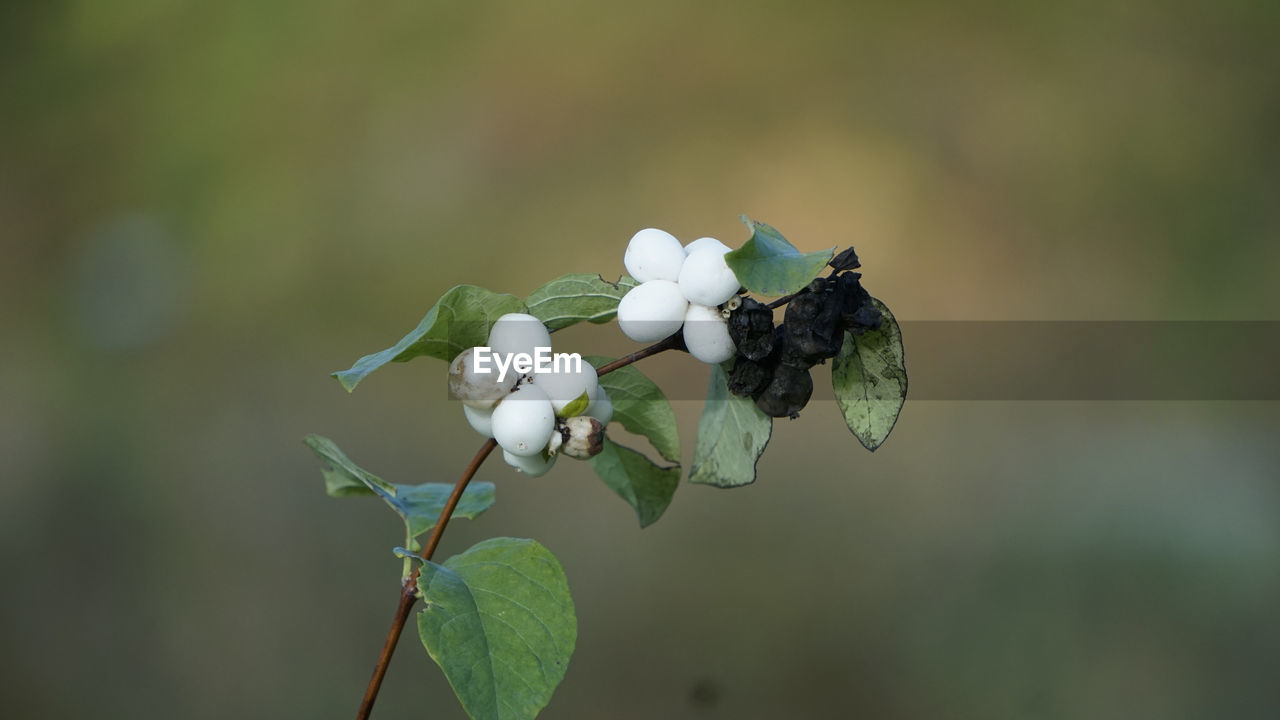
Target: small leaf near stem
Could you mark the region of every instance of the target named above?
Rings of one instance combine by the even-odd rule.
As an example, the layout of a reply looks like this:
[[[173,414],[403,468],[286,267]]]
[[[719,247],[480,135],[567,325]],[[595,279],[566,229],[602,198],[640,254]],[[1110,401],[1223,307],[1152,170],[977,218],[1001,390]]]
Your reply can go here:
[[[417,598],[417,581],[422,569],[416,566],[404,584],[394,618],[375,666],[357,715],[357,720],[368,720],[397,644]],[[462,473],[438,519],[420,555],[423,560],[430,560],[439,544],[450,518],[469,482],[497,445],[492,438],[485,442]],[[597,374],[602,375],[664,351],[683,348],[683,339],[679,332],[667,338],[621,358],[599,369]]]

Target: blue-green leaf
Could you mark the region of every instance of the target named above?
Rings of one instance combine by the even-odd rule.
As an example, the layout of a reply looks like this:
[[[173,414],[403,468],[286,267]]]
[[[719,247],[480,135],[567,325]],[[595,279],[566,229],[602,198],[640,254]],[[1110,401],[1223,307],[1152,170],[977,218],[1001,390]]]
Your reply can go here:
[[[607,392],[614,408],[613,420],[621,423],[627,431],[646,437],[665,460],[675,463],[680,463],[680,444],[675,414],[667,398],[658,386],[633,365],[628,365],[599,378],[599,383]],[[609,357],[583,356],[586,361],[599,368],[612,361]]]
[[[616,283],[610,283],[598,274],[575,273],[559,277],[536,289],[525,301],[530,314],[540,319],[549,330],[558,330],[580,322],[605,323],[614,317],[621,298],[637,284],[630,276],[622,275]]]
[[[446,483],[427,483],[416,485],[406,485],[390,483],[359,467],[332,441],[319,435],[312,434],[305,437],[305,442],[320,460],[328,494],[335,497],[362,495],[378,495],[404,520],[408,540],[432,530],[439,517],[454,486]],[[472,481],[466,489],[450,518],[474,518],[489,508],[495,501],[495,488],[492,483]]]
[[[874,451],[883,443],[894,427],[904,404],[908,385],[901,332],[895,318],[884,304],[873,298],[873,302],[883,315],[881,328],[855,336],[846,332],[842,348],[832,363],[832,378],[835,397],[850,430],[868,450]]]
[[[475,720],[532,720],[548,702],[565,673],[577,640],[577,620],[564,571],[553,554],[532,539],[494,538],[482,542],[441,564],[425,562],[417,584],[426,605],[417,617],[420,638],[429,655],[441,667],[467,714]]]
[[[656,521],[669,505],[680,480],[680,466],[661,467],[653,463],[641,453],[613,442],[605,437],[603,451],[590,459],[594,470],[605,483],[634,508],[641,527],[646,527]]]
[[[772,422],[751,399],[732,394],[728,391],[726,374],[720,365],[712,365],[708,394],[698,426],[698,434],[689,482],[713,485],[719,487],[736,487],[752,483],[756,477],[755,467],[771,436]]]
[[[832,257],[834,248],[828,250],[802,253],[793,246],[774,228],[764,223],[752,221],[744,215],[740,217],[752,232],[752,236],[740,247],[725,255],[726,262],[741,284],[750,291],[769,296],[780,296],[794,293],[807,285],[820,273]]]
[[[490,327],[502,314],[526,311],[524,303],[516,296],[495,293],[474,285],[459,285],[447,291],[428,312],[415,329],[390,348],[361,358],[349,369],[332,373],[347,391],[351,392],[364,377],[389,362],[404,362],[423,355],[449,361],[467,348],[485,344]]]

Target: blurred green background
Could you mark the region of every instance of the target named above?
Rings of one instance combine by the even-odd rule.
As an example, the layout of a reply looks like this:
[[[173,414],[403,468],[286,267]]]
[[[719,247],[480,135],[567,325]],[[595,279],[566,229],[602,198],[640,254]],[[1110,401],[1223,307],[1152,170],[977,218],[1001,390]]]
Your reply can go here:
[[[397,598],[397,521],[376,501],[328,499],[303,434],[330,435],[358,462],[394,482],[452,481],[479,442],[443,394],[443,365],[426,359],[381,370],[349,396],[326,374],[399,339],[448,286],[466,281],[521,295],[563,271],[621,273],[624,242],[641,226],[741,243],[740,212],[775,225],[805,251],[855,243],[871,290],[904,319],[1280,319],[1280,5],[1273,2],[857,3],[209,3],[124,0],[0,4],[0,373],[0,570],[0,692],[7,717],[348,718],[356,708]],[[683,485],[664,519],[641,533],[630,510],[579,463],[532,482],[491,464],[479,476],[499,483],[497,506],[481,519],[450,526],[446,555],[493,534],[538,538],[563,560],[581,619],[578,651],[544,718],[1274,718],[1280,707],[1274,664],[1280,651],[1280,408],[1274,403],[912,402],[880,452],[861,451],[828,401],[778,425],[754,486],[733,492]],[[450,690],[409,631],[392,665],[375,717],[463,717]],[[616,325],[565,333],[583,353],[619,347]],[[661,384],[706,370],[665,356],[646,367]],[[677,402],[688,460],[700,402]]]

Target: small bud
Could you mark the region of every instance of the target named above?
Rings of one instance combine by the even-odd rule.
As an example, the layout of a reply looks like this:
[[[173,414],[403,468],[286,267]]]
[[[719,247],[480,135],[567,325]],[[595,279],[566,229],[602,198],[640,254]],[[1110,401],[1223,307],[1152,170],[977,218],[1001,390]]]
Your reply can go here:
[[[585,460],[598,454],[603,450],[604,425],[594,417],[580,415],[565,419],[559,433],[562,439],[559,451],[568,456],[576,459]]]

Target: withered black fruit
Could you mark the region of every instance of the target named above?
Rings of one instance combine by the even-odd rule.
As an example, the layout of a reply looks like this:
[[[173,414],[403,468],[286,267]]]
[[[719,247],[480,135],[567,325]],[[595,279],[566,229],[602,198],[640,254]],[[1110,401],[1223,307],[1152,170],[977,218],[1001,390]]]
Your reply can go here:
[[[766,305],[748,297],[744,297],[740,306],[732,312],[728,321],[729,333],[739,356],[755,361],[763,361],[774,349],[774,336],[773,313]]]
[[[798,417],[799,411],[804,408],[811,396],[813,389],[812,377],[808,369],[779,364],[774,371],[772,379],[756,399],[757,407],[765,414],[771,417]]]
[[[848,272],[835,277],[841,310],[842,323],[844,328],[855,335],[880,326],[882,319],[880,311],[872,304],[870,295],[860,284],[861,273]]]
[[[741,356],[736,359],[733,368],[728,377],[728,390],[735,395],[746,397],[753,397],[763,391],[772,378],[774,365],[758,362]]]
[[[784,316],[785,340],[790,354],[805,359],[810,365],[824,359],[833,357],[838,353],[843,340],[841,308],[832,302],[838,294],[828,289],[830,285],[824,281],[822,290],[815,292],[810,289],[803,291],[790,301]]]
[[[859,268],[861,265],[855,252],[853,247],[849,247],[835,256],[828,264],[837,272]]]

